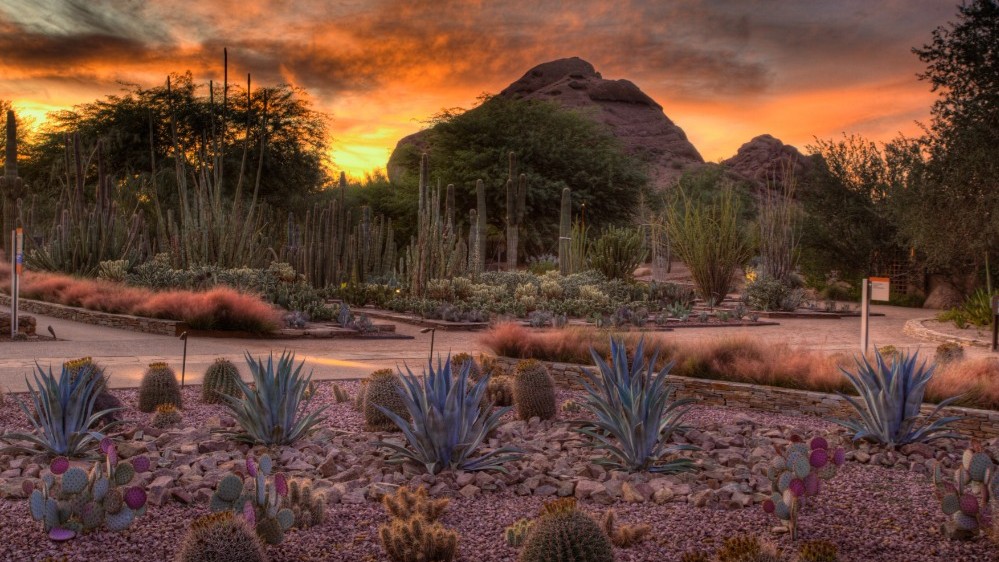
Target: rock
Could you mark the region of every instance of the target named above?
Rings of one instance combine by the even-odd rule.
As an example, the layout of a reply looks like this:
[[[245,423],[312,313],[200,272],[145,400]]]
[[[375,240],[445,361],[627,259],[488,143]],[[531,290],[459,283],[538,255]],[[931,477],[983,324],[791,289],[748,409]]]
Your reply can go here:
[[[222,440],[210,440],[197,443],[197,451],[201,454],[211,453],[219,451],[225,451],[229,446],[229,442]]]
[[[330,453],[323,462],[316,469],[323,478],[329,478],[339,471],[336,461],[336,455]]]
[[[651,486],[645,483],[639,483],[633,484],[627,481],[622,484],[622,496],[625,501],[633,503],[646,503],[652,496],[653,492]]]
[[[655,491],[653,495],[653,501],[657,504],[663,504],[672,501],[675,495],[673,491],[669,487],[665,487]]]
[[[555,495],[558,491],[557,487],[550,485],[543,485],[538,487],[533,491],[533,495],[542,497]]]
[[[759,185],[764,185],[773,180],[780,184],[785,180],[784,176],[790,169],[799,182],[812,167],[812,159],[801,154],[795,146],[786,145],[778,139],[768,134],[764,134],[756,137],[741,146],[733,157],[721,162],[722,166],[742,177]]]
[[[136,456],[148,453],[148,445],[146,442],[125,441],[115,445],[120,458],[127,459]]]
[[[171,496],[181,503],[186,504],[191,504],[193,500],[192,494],[184,488],[175,487],[171,491]]]
[[[696,507],[705,507],[713,497],[714,491],[710,489],[704,489],[690,495],[687,502]]]
[[[923,304],[923,308],[934,309],[949,309],[958,306],[964,301],[964,297],[958,287],[949,279],[944,276],[936,275],[932,275],[929,281],[930,290]]]
[[[477,496],[480,492],[480,488],[472,484],[468,484],[463,487],[459,490],[459,494],[464,497],[469,499]]]
[[[606,488],[602,483],[591,480],[585,479],[576,483],[574,494],[577,499],[584,499],[592,497],[595,494],[606,494]]]
[[[155,478],[149,486],[147,492],[147,498],[150,503],[157,506],[162,505],[166,499],[168,490],[175,483],[175,478],[168,476],[160,476]]]

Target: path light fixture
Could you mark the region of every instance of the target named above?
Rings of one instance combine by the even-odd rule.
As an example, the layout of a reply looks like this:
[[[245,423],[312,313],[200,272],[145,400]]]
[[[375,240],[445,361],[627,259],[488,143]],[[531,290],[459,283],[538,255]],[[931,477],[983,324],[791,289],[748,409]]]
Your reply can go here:
[[[48,331],[51,335],[54,340],[56,340],[58,339],[56,335],[54,330],[50,324],[47,328]]]
[[[181,386],[183,389],[185,380],[186,366],[187,342],[188,338],[188,331],[183,331],[178,338],[184,342],[183,350],[182,369],[182,377]]]
[[[433,354],[435,334],[437,327],[429,327],[420,330],[420,334],[431,333],[430,358],[430,363],[432,366],[433,360]]]

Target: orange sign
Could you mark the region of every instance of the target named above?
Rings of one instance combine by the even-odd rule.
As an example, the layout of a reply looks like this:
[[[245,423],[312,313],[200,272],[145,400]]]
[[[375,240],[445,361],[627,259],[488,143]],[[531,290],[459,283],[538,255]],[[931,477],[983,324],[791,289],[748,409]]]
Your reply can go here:
[[[890,281],[889,277],[871,277],[870,280],[871,292],[870,296],[871,300],[882,301],[889,301]]]

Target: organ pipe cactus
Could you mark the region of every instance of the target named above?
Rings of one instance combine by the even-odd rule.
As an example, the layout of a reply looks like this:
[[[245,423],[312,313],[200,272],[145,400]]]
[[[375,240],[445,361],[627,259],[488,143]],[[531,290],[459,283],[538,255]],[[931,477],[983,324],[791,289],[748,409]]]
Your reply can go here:
[[[480,178],[476,183],[476,199],[477,203],[476,214],[476,227],[477,233],[476,240],[478,244],[478,252],[477,257],[478,263],[474,271],[482,273],[485,269],[485,258],[487,251],[487,215],[485,185]]]
[[[815,437],[807,444],[800,442],[793,443],[779,456],[775,458],[768,469],[768,476],[771,480],[772,490],[771,498],[762,503],[765,513],[773,514],[779,518],[790,532],[792,540],[797,539],[797,517],[807,498],[817,496],[821,490],[821,481],[830,479],[836,475],[838,469],[845,461],[845,450],[841,447],[832,450],[824,437]]]
[[[516,157],[514,152],[509,152],[509,174],[506,186],[506,215],[507,237],[507,268],[515,271],[518,261],[519,229],[523,219],[526,200],[527,179],[525,174],[520,174],[519,178],[513,177],[516,164]]]
[[[941,526],[941,532],[950,538],[968,540],[991,528],[999,502],[999,467],[991,456],[977,443],[972,443],[971,447],[963,453],[961,465],[955,470],[952,478],[947,478],[939,464],[934,467],[933,480],[936,496],[948,521]]]
[[[571,218],[571,189],[567,187],[562,190],[560,217],[560,228],[558,250],[559,271],[563,276],[572,273],[570,261],[571,246],[572,240],[571,235],[572,231]]]
[[[595,421],[581,423],[577,431],[593,438],[590,446],[607,451],[608,457],[595,459],[594,462],[615,470],[676,473],[694,470],[694,464],[690,459],[680,458],[669,461],[663,459],[672,452],[698,450],[692,445],[669,445],[669,439],[689,409],[692,399],[673,400],[673,390],[666,382],[672,363],[667,365],[657,373],[653,370],[659,353],[646,360],[644,350],[644,340],[640,341],[630,364],[624,342],[611,339],[610,365],[592,348],[591,354],[598,371],[583,370],[581,381],[587,395],[581,406],[594,415]]]
[[[445,469],[506,471],[502,463],[519,458],[520,450],[510,447],[502,447],[478,456],[474,456],[488,434],[500,424],[501,418],[510,408],[501,408],[486,413],[479,407],[491,376],[485,374],[477,383],[469,384],[470,362],[466,362],[456,374],[452,373],[451,360],[449,356],[442,365],[439,357],[436,370],[430,362],[427,371],[422,377],[415,376],[408,367],[399,377],[403,384],[400,394],[412,419],[411,423],[401,416],[381,406],[375,406],[402,430],[408,446],[393,442],[380,441],[375,444],[394,453],[393,463],[411,461],[424,466],[429,473],[435,474]]]
[[[918,353],[901,355],[888,362],[879,350],[875,350],[875,361],[873,365],[865,356],[856,360],[857,366],[856,373],[841,369],[858,393],[858,398],[839,393],[852,407],[859,416],[846,420],[831,420],[854,432],[854,440],[865,439],[892,446],[899,446],[914,442],[924,442],[945,437],[954,437],[947,426],[962,416],[945,416],[930,422],[944,408],[960,397],[955,396],[940,402],[927,418],[920,413],[925,391],[934,371],[934,366],[927,367],[926,361],[917,365]]]

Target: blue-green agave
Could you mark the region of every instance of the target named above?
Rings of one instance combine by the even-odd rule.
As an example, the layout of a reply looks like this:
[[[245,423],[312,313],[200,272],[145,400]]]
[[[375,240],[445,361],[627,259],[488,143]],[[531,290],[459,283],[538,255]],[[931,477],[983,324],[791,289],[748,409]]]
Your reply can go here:
[[[15,400],[35,429],[33,433],[5,433],[2,438],[9,443],[19,441],[24,444],[7,447],[2,451],[16,451],[34,453],[41,451],[54,455],[72,457],[86,455],[105,435],[93,430],[101,416],[123,409],[115,408],[94,412],[94,405],[103,387],[104,377],[89,376],[85,373],[78,373],[76,377],[64,366],[58,378],[53,375],[51,368],[47,372],[36,364],[37,371],[34,375],[34,386],[25,378],[34,410],[33,414],[19,398]],[[102,429],[108,430],[120,422],[111,422]]]
[[[241,392],[234,396],[222,395],[225,404],[243,430],[233,435],[237,440],[268,445],[288,445],[312,431],[314,427],[325,419],[322,415],[327,406],[306,414],[311,398],[304,396],[313,375],[302,376],[304,361],[295,365],[295,355],[284,352],[275,366],[273,353],[266,362],[255,359],[247,353],[246,358],[252,374],[254,388],[240,379],[235,380]]]
[[[629,471],[646,471],[660,473],[678,473],[694,470],[695,466],[690,459],[680,457],[666,462],[665,457],[676,452],[698,450],[694,445],[669,445],[670,435],[678,429],[680,420],[689,410],[692,399],[673,400],[673,388],[666,383],[672,362],[656,373],[654,369],[658,352],[649,360],[645,360],[644,341],[640,341],[630,364],[624,342],[611,339],[611,364],[606,363],[592,347],[591,354],[598,371],[584,370],[581,382],[588,395],[581,406],[594,414],[595,421],[580,422],[579,432],[592,437],[591,447],[607,451],[607,456],[593,461],[611,469]]]
[[[917,364],[918,353],[908,354],[904,353],[888,362],[876,348],[874,365],[865,357],[855,359],[857,366],[856,373],[841,369],[858,393],[859,398],[839,393],[853,408],[859,416],[846,420],[833,419],[833,421],[855,432],[854,440],[865,439],[896,446],[914,442],[924,442],[939,438],[955,436],[946,425],[962,418],[955,416],[942,417],[931,422],[930,418],[936,417],[940,410],[960,397],[955,396],[940,402],[929,416],[923,417],[920,410],[926,387],[932,376],[935,366],[927,366],[927,361]]]
[[[439,357],[437,370],[428,361],[428,372],[419,378],[406,366],[407,374],[398,374],[403,385],[399,392],[412,419],[411,423],[381,406],[375,406],[401,429],[409,447],[395,442],[378,441],[375,445],[389,449],[394,453],[393,462],[412,461],[424,465],[429,473],[434,474],[446,469],[507,471],[501,464],[520,458],[520,450],[512,447],[502,447],[477,457],[472,456],[489,433],[500,424],[500,419],[511,407],[503,407],[490,412],[491,408],[482,408],[481,404],[490,376],[486,375],[473,385],[469,385],[470,360],[461,366],[456,376],[452,376],[451,360],[449,356],[442,365]]]

